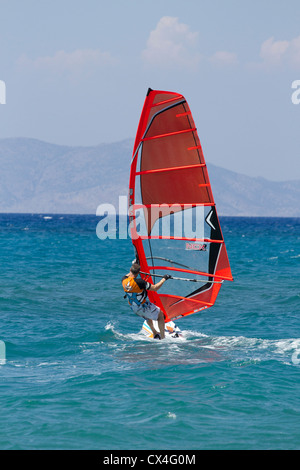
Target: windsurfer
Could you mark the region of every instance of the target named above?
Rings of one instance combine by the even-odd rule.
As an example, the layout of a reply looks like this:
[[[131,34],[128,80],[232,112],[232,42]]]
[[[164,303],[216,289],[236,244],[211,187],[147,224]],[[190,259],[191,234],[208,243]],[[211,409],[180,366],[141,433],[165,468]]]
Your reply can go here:
[[[156,284],[152,284],[138,277],[140,270],[140,264],[134,263],[131,267],[129,273],[122,278],[122,285],[129,303],[134,313],[146,319],[148,324],[152,331],[154,339],[163,339],[165,336],[165,326],[164,315],[160,308],[150,302],[147,298],[147,291],[157,291],[161,288],[165,281],[171,277],[170,275],[166,275]],[[159,332],[156,331],[153,324],[153,320],[158,321]]]

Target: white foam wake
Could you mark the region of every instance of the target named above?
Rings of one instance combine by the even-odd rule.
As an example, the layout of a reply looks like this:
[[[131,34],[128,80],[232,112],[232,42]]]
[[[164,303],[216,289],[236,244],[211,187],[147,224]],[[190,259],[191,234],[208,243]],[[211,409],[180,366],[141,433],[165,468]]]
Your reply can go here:
[[[183,335],[178,338],[173,338],[169,335],[162,341],[154,340],[146,336],[142,330],[135,333],[121,333],[113,323],[108,323],[104,329],[112,332],[115,339],[127,342],[150,342],[162,345],[170,345],[173,354],[175,352],[174,348],[176,345],[180,348],[180,352],[184,354],[184,348],[191,361],[192,356],[197,357],[203,350],[214,352],[218,354],[218,360],[224,360],[228,359],[235,360],[253,360],[257,361],[270,360],[278,360],[290,364],[300,364],[300,338],[271,339],[267,339],[239,336],[210,336],[198,331],[186,330],[182,330]]]

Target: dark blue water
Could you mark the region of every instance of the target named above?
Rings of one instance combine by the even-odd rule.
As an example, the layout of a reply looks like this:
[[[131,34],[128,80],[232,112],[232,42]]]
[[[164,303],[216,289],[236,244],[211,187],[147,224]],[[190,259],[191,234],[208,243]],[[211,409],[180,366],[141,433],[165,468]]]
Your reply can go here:
[[[300,268],[300,219],[238,218],[220,218],[235,282],[223,285],[215,306],[201,313],[178,321],[185,334],[185,340],[153,342],[141,334],[141,320],[129,311],[121,289],[120,279],[128,270],[133,258],[132,241],[115,239],[99,240],[96,235],[97,217],[65,215],[0,215],[1,288],[0,293],[0,337],[6,348],[5,357],[0,343],[0,409],[0,449],[300,449]]]

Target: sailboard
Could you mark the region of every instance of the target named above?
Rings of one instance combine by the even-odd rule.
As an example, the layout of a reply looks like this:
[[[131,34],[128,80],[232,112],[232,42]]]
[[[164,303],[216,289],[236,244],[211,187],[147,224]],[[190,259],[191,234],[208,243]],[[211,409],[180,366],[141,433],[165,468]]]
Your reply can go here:
[[[179,327],[172,321],[165,323],[165,337],[174,338],[179,338],[183,337],[183,334]],[[147,322],[147,320],[145,320],[142,326],[142,331],[147,337],[152,338],[153,338],[153,333],[150,327]],[[153,321],[153,325],[155,329],[159,332],[159,328],[158,323],[157,321]]]
[[[233,280],[224,239],[222,233],[206,165],[201,145],[189,105],[183,95],[173,92],[154,90],[149,88],[142,111],[135,140],[132,157],[129,184],[129,218],[131,237],[137,261],[140,265],[142,278],[155,284],[166,274],[172,276],[158,292],[148,291],[149,300],[160,308],[164,313],[166,323],[204,310],[214,305],[223,282]]]

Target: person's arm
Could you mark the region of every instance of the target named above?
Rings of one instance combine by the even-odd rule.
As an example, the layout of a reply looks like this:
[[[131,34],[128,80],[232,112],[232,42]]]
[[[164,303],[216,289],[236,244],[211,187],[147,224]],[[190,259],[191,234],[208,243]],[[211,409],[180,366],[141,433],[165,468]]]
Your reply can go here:
[[[153,285],[152,283],[151,287],[147,290],[151,291],[155,291],[155,292],[159,290],[167,279],[171,278],[171,276],[169,275],[165,275],[158,283]]]

